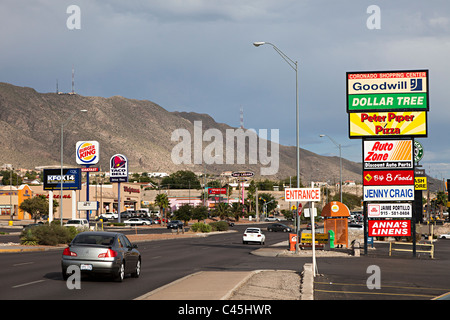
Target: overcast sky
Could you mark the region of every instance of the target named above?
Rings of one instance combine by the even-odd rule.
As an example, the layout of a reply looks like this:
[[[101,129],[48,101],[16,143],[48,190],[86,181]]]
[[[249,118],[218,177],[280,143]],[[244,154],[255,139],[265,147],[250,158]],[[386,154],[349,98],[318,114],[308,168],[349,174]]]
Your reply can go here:
[[[129,98],[150,100],[170,111],[190,111],[210,114],[215,120],[238,128],[240,108],[244,109],[244,124],[246,128],[279,130],[281,144],[295,146],[295,71],[268,45],[254,48],[253,41],[271,42],[299,65],[300,146],[315,153],[331,156],[340,154],[329,139],[319,138],[319,134],[326,134],[342,145],[343,157],[355,161],[362,161],[361,139],[349,139],[346,105],[346,71],[371,71],[429,69],[430,111],[428,115],[428,138],[418,139],[426,149],[422,163],[429,174],[438,178],[450,178],[449,108],[446,96],[450,83],[450,2],[446,0],[370,1],[356,0],[166,0],[131,1],[115,0],[40,0],[32,1],[2,0],[0,4],[0,81],[33,88],[40,92],[55,92],[57,78],[60,91],[71,91],[71,68],[75,65],[75,91],[81,95],[109,97],[119,95]],[[374,15],[366,11],[371,4],[380,7],[380,29],[369,29],[366,22]],[[66,10],[72,5],[80,7],[80,29],[74,29],[75,12]]]

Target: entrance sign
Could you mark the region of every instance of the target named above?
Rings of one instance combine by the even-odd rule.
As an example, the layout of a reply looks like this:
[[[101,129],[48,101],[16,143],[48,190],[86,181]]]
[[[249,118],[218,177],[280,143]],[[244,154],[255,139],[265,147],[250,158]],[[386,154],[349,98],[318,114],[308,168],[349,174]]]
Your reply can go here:
[[[381,112],[359,113],[349,113],[349,138],[378,137],[386,137],[388,138],[406,136],[427,137],[427,112],[422,111],[420,112]]]
[[[414,186],[364,186],[364,201],[414,201]]]
[[[386,170],[371,170],[363,172],[363,186],[390,185],[414,185],[414,170],[394,170],[390,171]]]
[[[364,169],[413,169],[413,151],[412,140],[364,140],[363,145],[363,153]]]
[[[411,236],[411,220],[369,220],[369,237],[376,236],[393,236],[391,237],[400,236]]]
[[[294,201],[298,202],[303,201],[301,202],[313,201],[315,202],[320,201],[320,188],[286,188],[285,191],[285,200],[288,201]]]
[[[412,218],[412,205],[409,203],[368,203],[368,218]]]

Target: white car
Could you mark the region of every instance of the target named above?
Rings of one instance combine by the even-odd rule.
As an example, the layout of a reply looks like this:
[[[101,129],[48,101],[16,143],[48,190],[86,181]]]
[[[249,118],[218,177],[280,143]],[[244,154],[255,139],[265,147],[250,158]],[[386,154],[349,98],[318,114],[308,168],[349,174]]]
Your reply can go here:
[[[68,220],[68,222],[64,225],[67,227],[68,227],[72,226],[77,228],[78,229],[88,229],[89,227],[89,223],[87,219],[70,219],[72,220]]]
[[[281,220],[279,218],[271,217],[267,217],[266,216],[265,221],[276,221],[280,222]]]
[[[117,213],[107,212],[108,213],[104,213],[100,215],[100,218],[113,219],[118,219],[118,215]]]
[[[145,219],[139,218],[131,218],[125,221],[124,220],[124,224],[129,225],[150,225],[151,223],[150,221]]]
[[[243,244],[247,244],[249,242],[259,242],[262,246],[265,242],[265,236],[262,232],[260,228],[247,228],[244,233],[243,236]]]
[[[446,234],[442,234],[438,237],[441,239],[450,239],[450,233],[444,233]]]

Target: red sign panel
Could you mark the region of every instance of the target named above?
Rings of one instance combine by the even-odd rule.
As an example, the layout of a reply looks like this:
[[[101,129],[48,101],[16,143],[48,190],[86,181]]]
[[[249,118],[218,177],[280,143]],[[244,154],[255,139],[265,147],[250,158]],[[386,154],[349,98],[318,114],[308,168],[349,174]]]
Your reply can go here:
[[[226,188],[209,188],[208,190],[208,194],[226,194]]]
[[[378,236],[385,236],[389,237],[389,236],[393,237],[400,236],[411,236],[411,227],[410,220],[370,220],[368,225],[369,229],[369,237]]]
[[[391,171],[381,170],[376,171],[363,171],[363,186],[376,186],[399,185],[414,185],[414,170],[395,170]]]

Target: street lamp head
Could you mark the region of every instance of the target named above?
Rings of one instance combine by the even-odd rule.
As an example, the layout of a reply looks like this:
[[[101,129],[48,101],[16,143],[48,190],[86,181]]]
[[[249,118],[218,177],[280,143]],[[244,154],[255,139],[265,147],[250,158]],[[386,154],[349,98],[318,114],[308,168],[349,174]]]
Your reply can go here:
[[[319,137],[325,137],[327,135],[323,134],[320,134]]]
[[[253,45],[256,47],[258,47],[265,44],[267,42],[253,42]]]
[[[81,110],[79,111],[81,112],[87,112],[89,110],[83,109]]]

